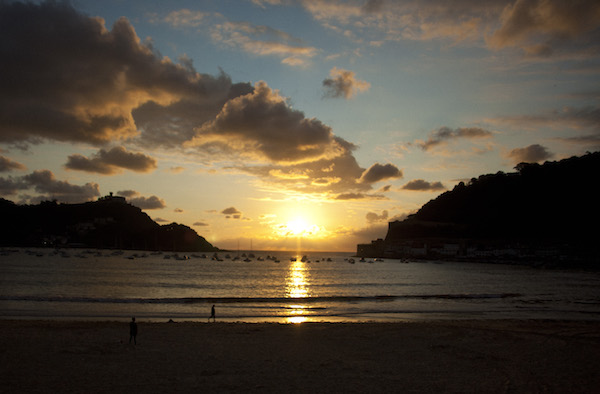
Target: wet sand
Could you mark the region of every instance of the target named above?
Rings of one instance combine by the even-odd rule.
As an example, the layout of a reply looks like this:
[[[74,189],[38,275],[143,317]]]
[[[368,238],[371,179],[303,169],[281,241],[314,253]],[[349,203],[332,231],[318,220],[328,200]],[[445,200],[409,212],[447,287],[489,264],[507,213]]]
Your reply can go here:
[[[454,321],[399,323],[305,323],[301,324],[251,323],[139,323],[138,345],[128,344],[129,328],[127,322],[0,321],[0,392],[85,392],[89,393],[122,392],[164,393],[169,392],[299,392],[506,393],[600,393],[600,322],[514,321]]]

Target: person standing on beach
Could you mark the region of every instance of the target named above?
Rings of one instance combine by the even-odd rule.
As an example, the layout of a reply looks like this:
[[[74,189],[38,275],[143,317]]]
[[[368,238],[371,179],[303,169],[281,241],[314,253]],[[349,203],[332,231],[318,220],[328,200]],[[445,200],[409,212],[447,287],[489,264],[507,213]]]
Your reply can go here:
[[[135,321],[135,317],[132,317],[132,319],[129,325],[130,327],[130,334],[129,343],[131,343],[132,338],[135,346],[137,344],[136,340],[137,332],[137,325]]]
[[[212,305],[211,312],[211,314],[208,320],[210,322],[211,317],[215,323],[216,322],[215,307],[215,305]]]

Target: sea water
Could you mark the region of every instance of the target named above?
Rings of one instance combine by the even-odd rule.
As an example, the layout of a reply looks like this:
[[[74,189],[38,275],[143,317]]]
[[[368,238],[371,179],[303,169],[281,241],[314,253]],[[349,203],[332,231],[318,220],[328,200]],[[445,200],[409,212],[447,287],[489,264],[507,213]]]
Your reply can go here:
[[[296,322],[311,321],[346,322],[454,319],[563,319],[600,320],[600,273],[569,270],[546,270],[511,265],[425,261],[373,260],[360,261],[349,253],[254,252],[252,259],[249,252],[219,253],[218,258],[212,255],[98,250],[5,249],[0,252],[0,319],[69,319],[124,320],[133,316],[148,321],[206,321],[214,304],[218,321],[267,322]]]

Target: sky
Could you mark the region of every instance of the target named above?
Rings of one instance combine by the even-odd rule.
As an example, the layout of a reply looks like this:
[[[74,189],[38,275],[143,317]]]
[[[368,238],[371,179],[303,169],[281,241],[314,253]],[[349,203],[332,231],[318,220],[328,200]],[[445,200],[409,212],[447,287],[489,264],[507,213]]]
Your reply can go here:
[[[513,171],[517,163],[551,161],[595,151],[600,147],[600,3],[596,1],[529,0],[525,1],[435,0],[386,1],[264,0],[141,1],[105,0],[41,1],[25,2],[0,0],[0,197],[25,205],[47,200],[69,203],[93,201],[110,193],[123,196],[161,225],[176,222],[189,226],[218,248],[230,249],[332,251],[356,251],[356,245],[386,236],[388,221],[401,220],[455,185],[483,174]]]

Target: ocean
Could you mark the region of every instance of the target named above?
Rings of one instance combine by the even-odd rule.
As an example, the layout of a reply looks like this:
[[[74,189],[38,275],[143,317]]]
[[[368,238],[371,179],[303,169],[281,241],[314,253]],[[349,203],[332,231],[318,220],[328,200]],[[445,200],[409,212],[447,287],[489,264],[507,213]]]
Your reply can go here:
[[[546,270],[520,266],[479,263],[456,263],[431,261],[371,260],[361,261],[348,253],[253,252],[253,258],[245,258],[250,252],[219,253],[217,261],[212,254],[156,253],[139,251],[23,249],[0,249],[0,319],[128,320],[133,316],[142,321],[207,321],[214,304],[217,321],[236,322],[271,322],[294,323],[311,321],[342,322],[384,321],[388,322],[451,319],[531,319],[600,320],[600,273],[568,270]]]

